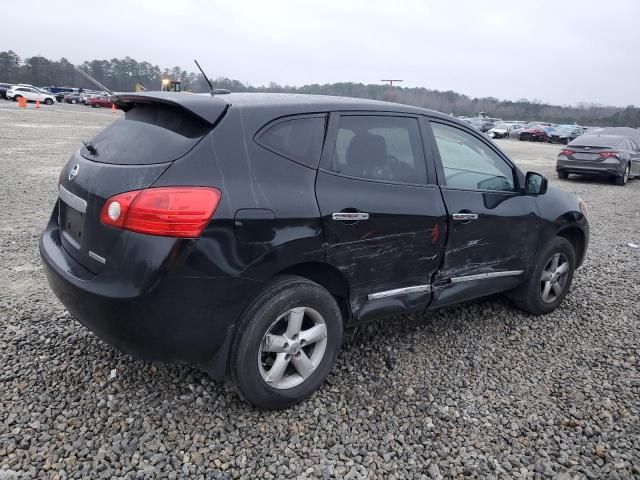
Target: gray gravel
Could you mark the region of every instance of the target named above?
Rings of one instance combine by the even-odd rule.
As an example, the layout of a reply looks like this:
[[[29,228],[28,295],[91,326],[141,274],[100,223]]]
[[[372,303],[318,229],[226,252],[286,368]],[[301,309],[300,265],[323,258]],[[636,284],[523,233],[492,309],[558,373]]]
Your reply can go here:
[[[602,181],[556,180],[553,169],[557,146],[504,141],[500,144],[525,167],[547,175],[555,186],[578,193],[589,206],[592,233],[589,255],[562,307],[548,316],[535,318],[512,308],[506,300],[496,297],[423,315],[399,317],[361,329],[348,341],[326,386],[311,399],[287,411],[267,413],[250,408],[225,387],[211,382],[205,374],[186,366],[154,365],[136,360],[103,343],[71,318],[47,288],[37,253],[37,242],[56,197],[56,178],[61,167],[81,138],[88,138],[119,115],[71,105],[19,111],[14,103],[0,101],[0,370],[0,478],[303,478],[388,479],[481,477],[486,478],[639,478],[640,474],[640,252],[626,245],[630,242],[640,243],[640,180],[621,188]]]

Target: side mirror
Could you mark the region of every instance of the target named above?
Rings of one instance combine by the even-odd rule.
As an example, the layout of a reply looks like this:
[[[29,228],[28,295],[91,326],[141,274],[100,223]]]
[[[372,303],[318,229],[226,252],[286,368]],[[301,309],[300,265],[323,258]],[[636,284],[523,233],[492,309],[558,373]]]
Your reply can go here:
[[[546,193],[548,185],[548,181],[547,178],[540,174],[535,172],[527,172],[525,180],[525,189],[524,193],[534,195],[542,195]]]

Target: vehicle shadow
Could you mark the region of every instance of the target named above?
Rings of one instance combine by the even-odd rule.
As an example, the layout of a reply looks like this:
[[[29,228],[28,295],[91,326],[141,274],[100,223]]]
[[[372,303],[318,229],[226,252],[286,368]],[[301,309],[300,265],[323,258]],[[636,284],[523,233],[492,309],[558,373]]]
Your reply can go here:
[[[569,182],[577,184],[594,185],[609,185],[614,186],[613,179],[612,177],[602,176],[591,176],[575,174],[571,174],[568,179],[557,179],[561,182]]]

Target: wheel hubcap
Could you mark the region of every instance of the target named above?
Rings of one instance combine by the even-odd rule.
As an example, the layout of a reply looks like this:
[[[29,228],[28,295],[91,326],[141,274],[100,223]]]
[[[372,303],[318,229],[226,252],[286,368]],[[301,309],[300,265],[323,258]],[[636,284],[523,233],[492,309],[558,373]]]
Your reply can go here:
[[[540,287],[540,295],[543,302],[548,303],[552,303],[557,300],[564,290],[567,280],[569,272],[569,263],[565,254],[558,252],[551,256],[542,272]]]
[[[270,386],[277,389],[287,389],[295,387],[301,384],[310,377],[320,364],[325,354],[327,342],[327,330],[325,321],[320,313],[310,307],[297,307],[287,311],[278,317],[271,325],[263,337],[258,354],[258,367],[263,380]]]

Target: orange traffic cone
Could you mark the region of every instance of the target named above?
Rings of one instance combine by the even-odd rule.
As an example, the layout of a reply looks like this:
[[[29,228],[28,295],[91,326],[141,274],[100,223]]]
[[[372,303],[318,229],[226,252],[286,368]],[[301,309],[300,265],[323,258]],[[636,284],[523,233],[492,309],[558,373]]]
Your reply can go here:
[[[36,100],[36,104],[35,108],[38,109],[40,108],[40,101],[38,100]]]
[[[27,104],[26,99],[23,97],[19,97],[18,102],[20,108],[26,108]]]
[[[114,113],[116,112],[115,104],[113,102],[112,105],[111,111]]]

